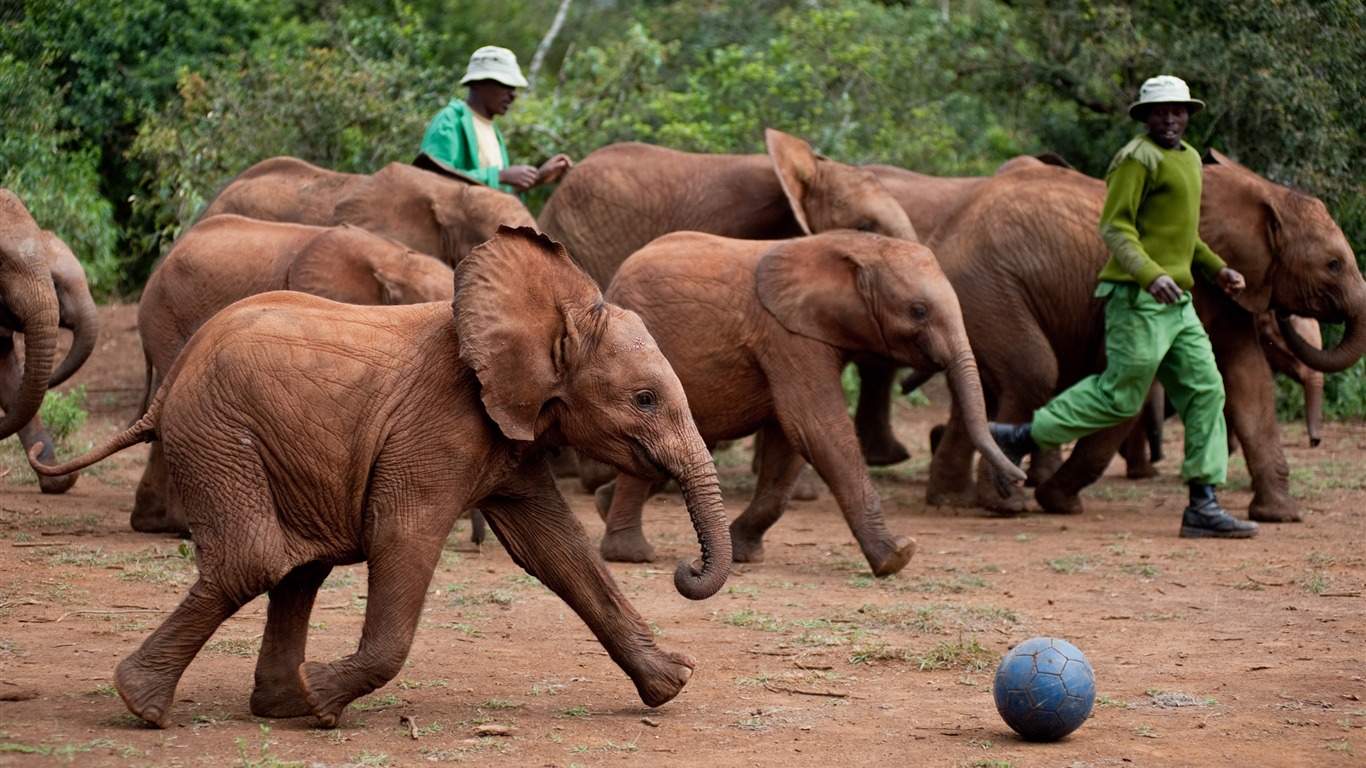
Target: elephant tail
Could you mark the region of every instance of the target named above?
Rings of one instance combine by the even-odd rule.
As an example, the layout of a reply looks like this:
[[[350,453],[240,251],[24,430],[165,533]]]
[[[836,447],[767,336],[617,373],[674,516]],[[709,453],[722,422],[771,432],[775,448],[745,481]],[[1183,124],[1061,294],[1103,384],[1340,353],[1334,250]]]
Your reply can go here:
[[[38,456],[44,451],[44,445],[41,441],[33,445],[28,452],[29,463],[36,473],[42,476],[62,476],[85,468],[124,449],[137,444],[157,440],[156,427],[162,403],[161,391],[142,416],[121,432],[112,436],[85,454],[60,464],[48,465],[38,462]]]

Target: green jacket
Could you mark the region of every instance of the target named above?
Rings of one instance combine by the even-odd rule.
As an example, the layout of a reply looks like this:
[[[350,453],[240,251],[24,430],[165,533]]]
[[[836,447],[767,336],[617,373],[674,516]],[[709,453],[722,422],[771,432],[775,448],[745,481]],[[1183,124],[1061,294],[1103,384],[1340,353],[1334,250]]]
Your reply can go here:
[[[1227,264],[1199,238],[1198,230],[1202,182],[1200,157],[1191,146],[1183,142],[1179,149],[1166,150],[1143,134],[1127,144],[1114,156],[1106,176],[1107,194],[1100,222],[1100,234],[1113,254],[1098,276],[1103,281],[1137,283],[1146,290],[1160,275],[1167,274],[1185,291],[1194,285],[1193,264],[1210,280]]]
[[[438,113],[429,125],[420,148],[420,152],[456,169],[467,173],[492,187],[507,192],[514,192],[512,188],[498,184],[499,168],[478,166],[478,145],[474,125],[473,112],[463,99],[455,98]],[[510,163],[502,134],[495,124],[494,129],[498,139],[499,149],[505,167]]]

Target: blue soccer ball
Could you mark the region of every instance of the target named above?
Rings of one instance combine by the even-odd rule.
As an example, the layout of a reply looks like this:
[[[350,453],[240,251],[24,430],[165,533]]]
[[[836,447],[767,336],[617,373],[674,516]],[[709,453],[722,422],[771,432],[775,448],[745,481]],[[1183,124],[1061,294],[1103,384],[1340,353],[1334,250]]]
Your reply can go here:
[[[1073,732],[1089,717],[1094,704],[1096,692],[1093,669],[1083,653],[1071,643],[1057,638],[1037,637],[1022,642],[1005,654],[996,672],[994,683],[994,698],[998,711],[1005,722],[1023,738],[1033,741],[1055,741]]]

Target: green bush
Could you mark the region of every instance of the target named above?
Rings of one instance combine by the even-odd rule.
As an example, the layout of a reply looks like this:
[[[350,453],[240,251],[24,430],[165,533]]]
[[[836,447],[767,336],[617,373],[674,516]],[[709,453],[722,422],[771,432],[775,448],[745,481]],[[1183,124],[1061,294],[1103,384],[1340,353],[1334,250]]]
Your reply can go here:
[[[50,389],[47,393],[39,412],[40,418],[58,444],[62,444],[78,432],[89,417],[83,407],[86,399],[85,384],[78,384],[65,394]]]

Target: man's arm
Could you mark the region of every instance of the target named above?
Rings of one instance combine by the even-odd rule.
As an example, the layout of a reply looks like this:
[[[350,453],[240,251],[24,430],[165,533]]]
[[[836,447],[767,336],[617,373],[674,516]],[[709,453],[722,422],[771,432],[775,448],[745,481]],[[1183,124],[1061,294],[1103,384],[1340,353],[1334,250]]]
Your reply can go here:
[[[1100,234],[1118,263],[1137,280],[1141,287],[1147,290],[1158,277],[1167,276],[1165,270],[1155,262],[1143,247],[1137,230],[1137,216],[1142,201],[1148,174],[1146,167],[1134,158],[1127,158],[1117,164],[1106,177],[1107,194],[1100,222]]]

